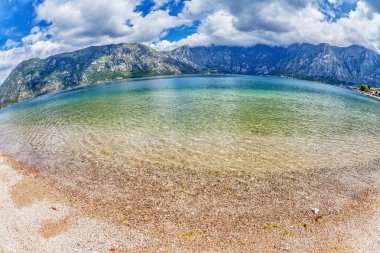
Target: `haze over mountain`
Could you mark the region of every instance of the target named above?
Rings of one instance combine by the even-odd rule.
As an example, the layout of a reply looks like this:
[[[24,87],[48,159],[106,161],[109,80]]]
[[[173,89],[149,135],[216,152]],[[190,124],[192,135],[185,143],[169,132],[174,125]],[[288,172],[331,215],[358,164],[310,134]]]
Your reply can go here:
[[[43,59],[34,58],[20,63],[12,72],[0,87],[0,107],[4,107],[42,94],[94,83],[129,78],[149,76],[206,73],[224,73],[285,76],[303,79],[326,82],[332,84],[340,84],[357,85],[361,83],[369,83],[376,86],[380,86],[380,55],[371,50],[359,46],[337,47],[326,44],[313,45],[309,44],[293,44],[287,47],[258,45],[252,47],[208,46],[193,47],[183,46],[169,52],[159,52],[149,47],[135,43],[91,47],[69,53],[60,54]]]

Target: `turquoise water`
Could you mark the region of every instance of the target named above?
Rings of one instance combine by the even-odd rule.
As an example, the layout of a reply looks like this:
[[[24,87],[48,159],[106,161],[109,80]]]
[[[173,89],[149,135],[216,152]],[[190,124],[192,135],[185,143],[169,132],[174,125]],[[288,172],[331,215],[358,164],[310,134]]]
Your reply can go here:
[[[48,175],[59,172],[84,177],[90,172],[117,173],[130,169],[137,169],[147,163],[163,166],[183,166],[196,169],[257,171],[262,170],[300,170],[361,163],[371,159],[380,158],[380,102],[358,94],[352,91],[332,86],[304,81],[265,77],[243,76],[200,76],[124,81],[92,86],[39,97],[1,111],[0,116],[0,148],[25,164],[39,168]]]

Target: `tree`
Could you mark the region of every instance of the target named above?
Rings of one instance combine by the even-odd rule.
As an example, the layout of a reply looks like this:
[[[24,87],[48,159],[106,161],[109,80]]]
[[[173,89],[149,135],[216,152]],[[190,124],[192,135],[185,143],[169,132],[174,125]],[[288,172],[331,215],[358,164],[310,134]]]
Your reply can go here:
[[[359,90],[365,92],[367,92],[369,88],[368,87],[367,85],[363,84],[362,83],[359,87]]]
[[[374,86],[370,84],[369,84],[367,86],[369,90]]]

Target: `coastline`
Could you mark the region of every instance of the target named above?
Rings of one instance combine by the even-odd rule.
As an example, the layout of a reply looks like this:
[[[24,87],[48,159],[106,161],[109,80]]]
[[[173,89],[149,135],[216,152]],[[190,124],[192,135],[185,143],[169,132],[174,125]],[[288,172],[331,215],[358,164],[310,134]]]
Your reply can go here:
[[[0,202],[3,207],[0,211],[5,223],[0,232],[0,252],[7,252],[136,252],[208,252],[224,250],[228,252],[376,252],[380,246],[380,161],[376,160],[355,167],[333,168],[311,172],[293,172],[265,173],[252,175],[244,172],[211,172],[172,168],[158,168],[164,173],[173,174],[171,178],[157,178],[157,182],[152,182],[144,178],[138,178],[128,186],[131,193],[128,203],[109,202],[105,196],[95,197],[91,192],[87,195],[57,184],[53,180],[43,177],[37,170],[26,167],[0,152]],[[316,215],[310,210],[315,206],[321,211]],[[171,184],[167,189],[162,184]]]
[[[373,98],[376,100],[380,100],[380,96],[376,96],[365,92],[363,92],[357,89],[355,91],[360,94],[364,95],[368,97]]]
[[[361,91],[356,88],[358,87],[338,84],[327,83],[319,81],[293,77],[284,75],[256,75],[252,74],[232,73],[199,73],[197,74],[190,74],[168,75],[161,75],[141,77],[136,77],[121,79],[109,80],[101,81],[94,83],[88,83],[84,84],[74,87],[56,91],[50,92],[33,97],[31,97],[13,104],[8,105],[4,107],[0,107],[0,112],[6,110],[16,107],[21,104],[36,100],[37,99],[42,99],[46,96],[52,96],[66,92],[69,92],[75,90],[79,90],[91,86],[104,85],[108,85],[121,82],[130,82],[130,83],[147,80],[158,79],[170,79],[174,78],[197,77],[207,77],[211,76],[215,77],[224,76],[244,76],[263,77],[285,79],[289,79],[319,84],[325,85],[329,85],[341,88],[350,90],[363,95],[376,99],[380,100],[380,97],[374,96],[370,94]]]

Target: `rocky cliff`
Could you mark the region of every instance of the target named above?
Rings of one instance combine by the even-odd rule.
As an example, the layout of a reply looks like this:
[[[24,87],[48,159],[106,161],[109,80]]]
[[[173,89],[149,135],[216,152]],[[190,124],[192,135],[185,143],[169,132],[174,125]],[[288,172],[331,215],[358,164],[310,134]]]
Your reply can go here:
[[[264,45],[258,45],[251,47],[235,47],[223,46],[191,47],[185,46],[168,53],[173,57],[180,61],[189,62],[212,70],[216,70],[223,73],[232,73],[266,75],[282,75],[296,78],[326,82],[332,84],[346,84],[357,85],[361,83],[369,83],[378,86],[380,85],[380,56],[373,51],[359,46],[341,47],[337,47],[326,44],[313,45],[309,44],[294,44],[287,47],[272,47]]]
[[[120,44],[116,45],[99,46],[86,48],[78,51],[56,55],[45,59],[31,59],[23,62],[18,65],[0,87],[0,108],[26,99],[47,93],[57,91],[82,85],[87,85],[100,82],[129,78],[162,75],[169,75],[198,73],[198,70],[191,65],[177,60],[170,56],[156,51],[149,47],[139,44]]]
[[[324,82],[332,84],[341,84],[356,85],[363,83],[380,86],[380,55],[368,49],[359,46],[337,47],[326,44],[313,45],[309,44],[294,44],[287,47],[274,47],[263,45],[258,45],[251,47],[212,46],[192,47],[184,46],[169,52],[158,52],[151,48],[140,44],[120,44],[112,45],[91,47],[73,52],[60,54],[43,59],[31,59],[23,62],[18,65],[0,87],[0,108],[43,94],[83,85],[87,85],[99,82],[138,77],[161,75],[191,74],[207,72],[218,73],[229,73],[284,76]]]

